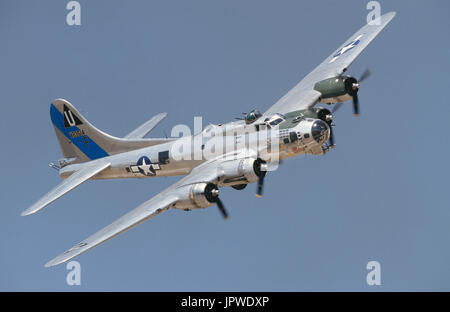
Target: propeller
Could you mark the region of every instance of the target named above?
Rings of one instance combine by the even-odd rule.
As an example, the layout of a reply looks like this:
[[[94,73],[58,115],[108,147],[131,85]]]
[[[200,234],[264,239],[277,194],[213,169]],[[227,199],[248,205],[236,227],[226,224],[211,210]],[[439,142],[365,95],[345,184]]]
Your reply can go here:
[[[334,142],[334,134],[333,129],[331,123],[329,126],[330,130],[330,134],[329,141],[331,147],[333,147],[335,145]]]
[[[263,190],[264,178],[264,173],[260,173],[258,176],[258,182],[256,196],[260,198],[262,197]]]
[[[366,69],[360,77],[358,81],[360,82],[358,83],[360,83],[366,79],[371,75],[371,73],[370,69]]]
[[[224,218],[224,219],[228,219],[230,217],[229,216],[222,201],[220,200],[219,195],[219,191],[218,186],[212,183],[210,183],[206,186],[205,191],[205,195],[208,201],[212,203],[216,203],[218,207]]]
[[[352,96],[353,107],[353,111],[355,116],[359,116],[359,101],[358,94],[357,94],[359,90],[361,82],[362,82],[368,78],[371,74],[371,73],[370,69],[366,69],[357,81],[353,78],[350,78],[354,81],[350,81],[351,85],[351,92],[349,92]],[[342,105],[341,101],[333,107],[332,112],[333,113],[337,111]]]
[[[254,170],[258,177],[258,181],[257,188],[256,196],[260,198],[262,197],[263,191],[264,179],[267,173],[268,167],[265,161],[258,158],[254,163]]]
[[[217,198],[217,199],[216,203],[225,220],[226,220],[230,217],[229,216],[221,200],[219,199],[221,198]]]
[[[354,116],[359,116],[359,99],[357,93],[358,89],[359,91],[360,83],[362,82],[366,79],[371,75],[371,73],[370,69],[366,69],[360,77],[357,83],[354,83],[352,87],[356,91],[353,95],[352,98],[353,102],[353,106]]]
[[[344,104],[341,102],[337,102],[339,103],[336,103],[331,112],[333,114]]]
[[[359,116],[359,99],[357,94],[354,94],[352,98],[353,102],[353,106],[354,116]]]

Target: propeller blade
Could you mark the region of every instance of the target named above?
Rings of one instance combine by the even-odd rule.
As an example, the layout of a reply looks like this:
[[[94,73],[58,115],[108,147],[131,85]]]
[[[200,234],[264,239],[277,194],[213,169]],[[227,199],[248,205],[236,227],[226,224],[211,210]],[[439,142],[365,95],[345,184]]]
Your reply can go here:
[[[256,190],[256,197],[257,197],[261,198],[262,196],[263,188],[264,184],[264,180],[265,176],[266,176],[264,171],[260,171],[259,173],[258,180],[258,188]]]
[[[216,203],[218,207],[224,218],[224,219],[228,219],[229,217],[229,216],[221,200],[219,199],[221,198],[218,198]]]
[[[339,103],[336,103],[331,112],[332,114],[338,110],[342,105],[343,103],[341,102],[337,102]]]
[[[262,197],[263,190],[264,178],[265,176],[263,172],[262,172],[259,174],[258,183],[256,196],[260,198]]]
[[[258,197],[262,197],[263,188],[264,180],[268,170],[268,165],[265,161],[258,159],[257,159],[254,164],[254,168],[255,172],[258,176],[258,182],[256,196]]]
[[[353,104],[354,116],[359,116],[359,99],[357,94],[356,93],[353,97]]]
[[[361,76],[358,81],[360,83],[366,79],[371,75],[371,73],[370,69],[366,69],[364,73]]]
[[[330,134],[329,141],[331,146],[332,146],[336,145],[334,143],[334,132],[332,127],[330,124]]]

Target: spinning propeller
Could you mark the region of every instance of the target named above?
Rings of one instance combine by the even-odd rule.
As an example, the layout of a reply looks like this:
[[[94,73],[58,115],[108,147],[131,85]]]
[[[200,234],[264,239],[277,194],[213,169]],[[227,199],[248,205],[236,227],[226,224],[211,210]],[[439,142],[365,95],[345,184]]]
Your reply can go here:
[[[329,127],[330,131],[329,142],[331,147],[334,147],[335,146],[334,141],[334,136],[333,127],[331,124]]]
[[[359,116],[359,99],[357,93],[358,89],[359,91],[360,83],[362,82],[371,75],[371,73],[370,69],[366,69],[363,73],[359,79],[357,83],[353,84],[353,88],[354,88],[356,92],[353,96],[353,106],[354,114],[355,116]]]
[[[360,83],[364,81],[366,79],[371,75],[371,73],[370,69],[366,69],[360,77],[358,81],[354,82],[352,82],[351,89],[354,91],[350,94],[352,95],[353,108],[354,116],[359,116],[359,103],[358,92],[360,87]],[[330,125],[330,136],[329,141],[331,146],[334,146],[334,138],[333,127],[334,126]],[[341,102],[337,102],[331,111],[332,115],[333,114],[344,104]]]
[[[260,198],[262,197],[264,181],[264,179],[266,175],[268,170],[268,166],[264,160],[258,158],[254,163],[253,166],[254,170],[258,177],[258,181],[257,188],[256,196]]]
[[[358,81],[354,82],[352,82],[351,88],[353,92],[349,93],[352,97],[354,115],[359,117],[359,103],[358,92],[360,87],[360,83],[364,81],[366,79],[371,75],[371,73],[370,69],[366,69],[361,76]],[[339,109],[342,105],[341,101],[333,107],[332,112],[333,113]]]
[[[204,193],[205,191],[205,196],[210,202],[218,204],[217,205],[225,220],[229,218],[229,216],[222,201],[220,200],[219,195],[219,191],[218,187],[214,184],[213,183],[209,183],[206,187]]]
[[[219,198],[218,201],[216,203],[225,220],[226,220],[230,217],[229,216],[221,200]]]

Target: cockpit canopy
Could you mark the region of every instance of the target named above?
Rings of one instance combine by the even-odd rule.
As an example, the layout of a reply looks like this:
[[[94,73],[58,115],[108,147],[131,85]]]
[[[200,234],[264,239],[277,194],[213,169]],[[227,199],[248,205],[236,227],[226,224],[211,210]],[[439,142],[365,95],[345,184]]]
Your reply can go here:
[[[245,121],[246,124],[250,124],[252,123],[262,116],[261,112],[258,110],[255,109],[246,114]]]
[[[282,114],[277,113],[265,119],[264,121],[267,125],[272,126],[276,126],[285,120],[286,120],[286,117]]]

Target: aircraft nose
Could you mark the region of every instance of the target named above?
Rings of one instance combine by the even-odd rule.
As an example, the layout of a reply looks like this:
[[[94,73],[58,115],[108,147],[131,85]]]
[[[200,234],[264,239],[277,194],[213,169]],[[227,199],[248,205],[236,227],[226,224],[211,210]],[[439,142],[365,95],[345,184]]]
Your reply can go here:
[[[321,120],[317,120],[312,124],[311,129],[311,133],[313,137],[316,142],[321,143],[325,142],[329,137],[329,127],[327,123]]]

